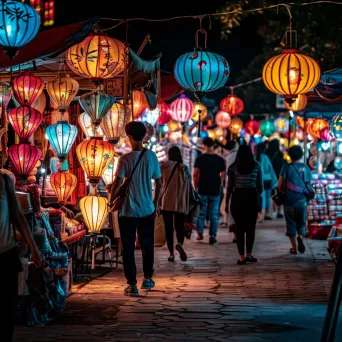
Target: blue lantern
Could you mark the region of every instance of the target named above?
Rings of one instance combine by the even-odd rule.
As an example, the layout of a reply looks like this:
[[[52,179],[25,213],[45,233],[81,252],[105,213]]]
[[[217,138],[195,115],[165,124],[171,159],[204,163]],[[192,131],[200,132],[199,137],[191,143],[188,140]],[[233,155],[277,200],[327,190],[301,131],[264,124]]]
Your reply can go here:
[[[57,121],[56,125],[47,126],[46,133],[49,141],[52,147],[56,153],[60,161],[62,162],[66,159],[71,147],[75,140],[78,132],[76,126],[71,125],[66,121]]]
[[[196,44],[195,51],[184,54],[177,59],[174,69],[174,74],[177,81],[182,87],[190,91],[194,91],[199,98],[203,97],[204,93],[207,92],[213,91],[222,87],[228,79],[229,75],[229,65],[225,58],[218,54],[210,52],[206,50],[206,43],[207,35],[204,29],[197,31],[196,36]],[[205,35],[205,48],[203,49],[198,46],[198,35],[199,31]]]
[[[14,57],[18,49],[32,40],[38,33],[40,25],[40,17],[36,10],[30,6],[17,1],[8,1],[2,0],[0,3],[0,45],[4,47],[6,53],[12,58]]]

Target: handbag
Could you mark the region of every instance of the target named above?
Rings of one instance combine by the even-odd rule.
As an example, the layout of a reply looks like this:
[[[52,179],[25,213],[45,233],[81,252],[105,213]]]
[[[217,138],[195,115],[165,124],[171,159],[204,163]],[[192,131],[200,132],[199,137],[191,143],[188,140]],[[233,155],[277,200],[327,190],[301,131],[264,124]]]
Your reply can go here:
[[[133,176],[139,164],[147,150],[144,148],[140,154],[138,159],[131,173],[130,177],[126,177],[123,182],[119,190],[117,197],[112,201],[111,212],[114,212],[122,209],[123,204],[127,196],[130,183]]]
[[[299,172],[295,166],[293,166],[295,170],[299,176],[303,183],[305,187],[304,192],[304,194],[308,201],[312,200],[315,196],[315,191],[313,187],[308,183],[305,183],[304,178],[304,173],[302,178]]]
[[[288,175],[289,165],[287,165],[286,176],[285,174],[284,185],[284,189],[285,190],[281,191],[277,188],[277,192],[272,197],[272,199],[274,202],[278,207],[284,204],[286,189],[287,191],[287,181]]]

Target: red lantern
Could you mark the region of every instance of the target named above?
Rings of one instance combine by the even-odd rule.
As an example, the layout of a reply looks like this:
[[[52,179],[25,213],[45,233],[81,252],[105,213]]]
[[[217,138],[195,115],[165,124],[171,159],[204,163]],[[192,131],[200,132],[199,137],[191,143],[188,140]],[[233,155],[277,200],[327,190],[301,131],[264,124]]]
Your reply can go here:
[[[8,115],[9,120],[14,130],[21,140],[28,140],[29,137],[34,133],[41,123],[43,119],[42,114],[38,111],[28,106],[22,106],[15,108],[11,109]]]
[[[240,114],[244,109],[244,104],[242,100],[238,97],[235,95],[229,95],[220,101],[220,109],[223,111],[228,113],[232,116]]]
[[[258,133],[260,129],[260,126],[258,122],[253,119],[249,121],[245,124],[245,131],[251,135],[254,135]]]
[[[193,102],[183,94],[177,99],[175,100],[171,103],[170,109],[173,120],[180,122],[186,122],[190,120],[193,114],[194,109]]]
[[[16,144],[11,146],[8,150],[9,156],[17,173],[21,176],[28,176],[35,167],[42,154],[41,150],[34,146],[29,144]]]
[[[67,199],[70,197],[76,186],[77,182],[77,177],[67,171],[59,171],[59,172],[51,174],[50,179],[50,183],[58,198],[58,202],[63,205],[66,204]]]
[[[227,128],[230,126],[231,122],[231,118],[229,114],[227,112],[223,111],[219,111],[216,115],[215,118],[215,122],[217,125],[218,126],[222,128]]]
[[[26,105],[31,106],[37,99],[42,92],[44,88],[44,82],[42,78],[34,76],[28,72],[23,72],[20,76],[13,79],[13,85],[12,85],[15,98],[19,103],[21,105]]]
[[[158,107],[160,111],[159,116],[157,121],[157,125],[164,125],[171,121],[172,117],[170,113],[170,109],[168,105],[162,100],[158,103]]]
[[[320,132],[320,136],[321,140],[326,141],[330,141],[332,140],[332,136],[330,135],[330,131],[329,127],[327,127],[323,128]]]

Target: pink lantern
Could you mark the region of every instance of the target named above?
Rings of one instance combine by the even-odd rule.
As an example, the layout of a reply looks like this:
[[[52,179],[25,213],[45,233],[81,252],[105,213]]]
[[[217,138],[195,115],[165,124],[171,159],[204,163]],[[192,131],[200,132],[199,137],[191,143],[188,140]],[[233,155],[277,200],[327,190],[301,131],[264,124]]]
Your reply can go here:
[[[215,122],[217,125],[218,126],[222,128],[227,128],[229,127],[231,123],[231,119],[230,115],[226,112],[222,111],[220,111],[216,114],[215,118]]]
[[[172,117],[170,113],[170,109],[168,105],[162,100],[159,103],[158,101],[158,106],[160,113],[159,111],[159,116],[157,121],[157,125],[164,125],[171,121]]]
[[[194,109],[193,102],[183,94],[180,97],[172,102],[170,107],[172,119],[179,122],[186,122],[190,120],[193,114]]]
[[[252,135],[254,135],[258,133],[260,129],[260,126],[258,122],[253,119],[252,119],[246,123],[244,128],[246,132]]]
[[[321,140],[326,141],[330,141],[332,140],[332,136],[330,135],[330,131],[329,127],[327,127],[323,128],[320,132],[320,136]]]

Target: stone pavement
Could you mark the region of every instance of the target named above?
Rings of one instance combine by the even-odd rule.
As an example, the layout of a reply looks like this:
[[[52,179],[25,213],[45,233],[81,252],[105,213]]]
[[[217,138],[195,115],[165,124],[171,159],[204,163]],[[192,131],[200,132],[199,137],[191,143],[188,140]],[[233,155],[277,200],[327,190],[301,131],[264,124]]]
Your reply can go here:
[[[178,260],[174,263],[167,262],[167,248],[157,249],[155,273],[156,288],[148,292],[140,290],[141,298],[129,298],[122,295],[125,284],[122,270],[117,270],[80,288],[69,298],[64,314],[46,326],[31,328],[20,326],[16,329],[15,341],[80,341],[84,342],[99,341],[143,341],[147,342],[158,341],[243,341],[312,342],[319,341],[334,269],[332,261],[326,251],[327,242],[307,240],[307,253],[297,256],[289,254],[289,243],[284,234],[284,225],[282,221],[274,221],[258,226],[254,254],[259,259],[257,264],[239,266],[235,263],[238,257],[236,245],[231,243],[231,236],[226,229],[220,229],[218,246],[209,246],[206,234],[204,242],[199,242],[186,240],[185,247],[189,257],[188,261],[183,263]],[[336,341],[342,341],[342,318],[341,316]],[[141,271],[140,251],[137,251],[139,270]]]

